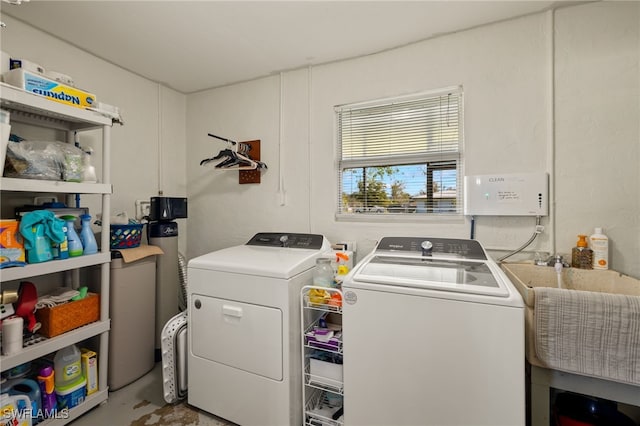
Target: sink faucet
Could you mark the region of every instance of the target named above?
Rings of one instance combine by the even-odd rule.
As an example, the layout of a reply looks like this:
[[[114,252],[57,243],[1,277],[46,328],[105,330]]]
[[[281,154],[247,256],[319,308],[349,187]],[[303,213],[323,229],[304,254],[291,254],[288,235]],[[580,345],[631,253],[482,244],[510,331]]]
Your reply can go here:
[[[563,259],[563,255],[557,254],[552,256],[551,256],[547,259],[546,264],[547,266],[551,266],[551,267],[555,266],[555,264],[559,262],[564,266],[562,267],[570,267],[571,265]]]

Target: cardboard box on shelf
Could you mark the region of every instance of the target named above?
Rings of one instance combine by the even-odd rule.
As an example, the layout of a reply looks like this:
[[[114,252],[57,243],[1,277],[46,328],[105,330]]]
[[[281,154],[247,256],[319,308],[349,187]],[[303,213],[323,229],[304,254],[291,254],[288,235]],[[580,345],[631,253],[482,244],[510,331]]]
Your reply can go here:
[[[98,372],[97,353],[85,348],[81,348],[81,361],[83,373],[86,379],[87,396],[95,393],[98,389]]]
[[[25,262],[25,252],[22,237],[19,231],[19,222],[16,220],[10,220],[0,219],[0,263],[11,262]]]
[[[51,100],[68,105],[83,108],[90,107],[94,105],[96,101],[95,95],[85,91],[57,82],[37,73],[21,68],[15,68],[3,74],[3,78],[5,83],[21,88],[28,92],[45,97]]]

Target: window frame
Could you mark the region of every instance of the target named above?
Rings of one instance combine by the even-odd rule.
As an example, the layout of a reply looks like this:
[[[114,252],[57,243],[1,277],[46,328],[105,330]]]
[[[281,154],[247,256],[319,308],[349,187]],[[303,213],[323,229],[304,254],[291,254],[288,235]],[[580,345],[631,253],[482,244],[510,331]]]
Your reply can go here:
[[[419,222],[460,223],[464,221],[463,208],[464,186],[464,93],[463,86],[459,85],[409,95],[334,106],[334,124],[336,143],[336,153],[335,170],[337,174],[337,194],[334,212],[336,221],[374,222]],[[444,96],[451,93],[456,93],[459,99],[458,112],[458,151],[447,151],[431,153],[410,154],[387,156],[384,164],[380,163],[380,158],[343,159],[340,119],[340,114],[346,109],[363,109]],[[456,212],[426,212],[413,214],[387,211],[383,214],[370,212],[356,213],[341,212],[343,189],[343,173],[346,169],[368,167],[399,166],[416,164],[425,165],[437,163],[456,162]]]

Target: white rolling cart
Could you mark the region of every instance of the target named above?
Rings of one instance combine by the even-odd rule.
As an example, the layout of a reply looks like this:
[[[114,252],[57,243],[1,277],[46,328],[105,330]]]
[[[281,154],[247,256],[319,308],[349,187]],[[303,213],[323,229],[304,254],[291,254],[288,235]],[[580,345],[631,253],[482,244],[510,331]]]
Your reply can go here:
[[[313,286],[306,286],[301,289],[302,351],[303,381],[302,385],[303,417],[305,426],[343,426],[343,400],[344,392],[342,359],[343,355],[342,336],[342,293],[339,289]],[[320,302],[316,295],[323,291],[330,296]]]

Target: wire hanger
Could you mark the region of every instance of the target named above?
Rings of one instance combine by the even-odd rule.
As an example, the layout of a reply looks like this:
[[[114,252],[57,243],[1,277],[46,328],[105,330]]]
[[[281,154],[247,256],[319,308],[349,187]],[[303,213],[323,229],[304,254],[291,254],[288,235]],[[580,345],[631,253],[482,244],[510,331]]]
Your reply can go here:
[[[228,148],[221,150],[215,157],[203,159],[200,163],[200,165],[205,165],[215,160],[223,160],[214,166],[219,170],[253,170],[267,167],[265,163],[251,159],[249,153],[251,147],[249,144],[233,141],[233,140],[208,133],[208,136],[219,139],[231,144],[235,149]]]
[[[236,145],[237,143],[237,142],[223,137],[217,136],[211,133],[208,133],[208,136],[219,139],[232,144],[232,145]]]

